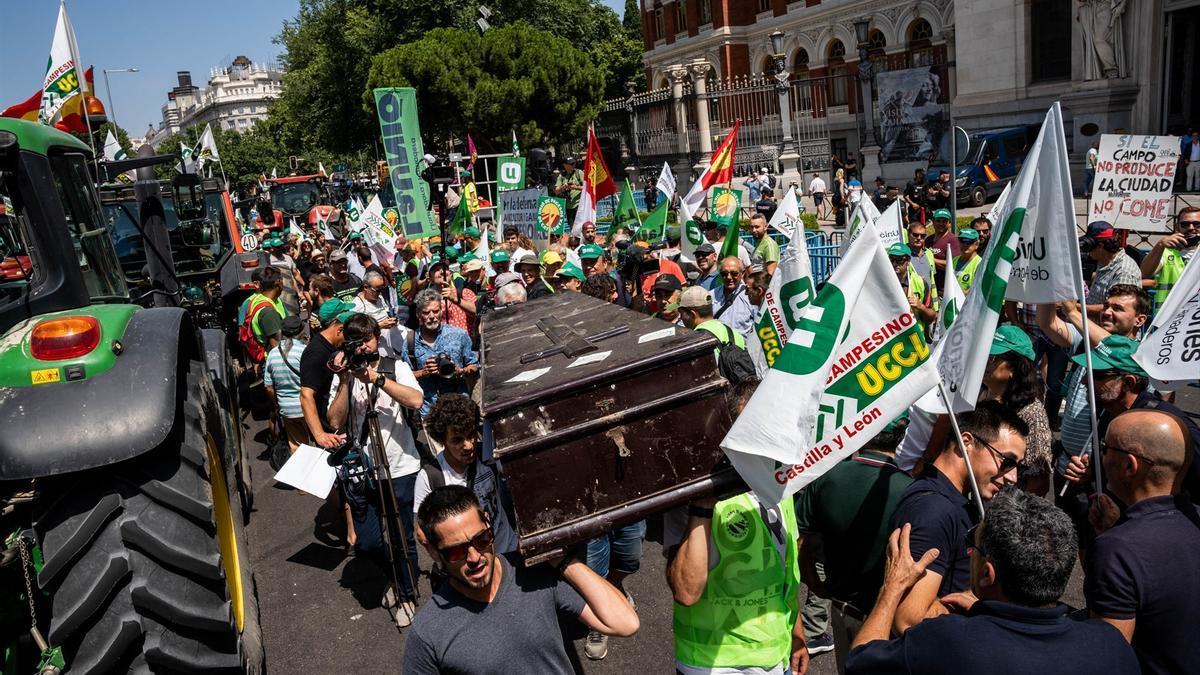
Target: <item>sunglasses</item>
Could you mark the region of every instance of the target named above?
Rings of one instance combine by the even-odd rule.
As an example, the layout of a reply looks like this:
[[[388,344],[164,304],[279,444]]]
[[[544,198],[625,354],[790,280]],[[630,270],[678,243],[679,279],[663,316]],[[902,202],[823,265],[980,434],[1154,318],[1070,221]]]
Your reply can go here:
[[[971,239],[964,239],[960,238],[959,243],[964,246],[975,244],[979,240]]]
[[[908,256],[889,256],[889,260],[893,266],[908,263],[910,259]]]
[[[1135,457],[1151,466],[1155,466],[1156,462],[1142,455],[1109,443],[1102,442],[1100,446],[1101,452],[1103,454],[1109,450],[1113,450],[1125,454]]]
[[[494,535],[489,525],[467,541],[460,544],[438,548],[439,553],[449,562],[454,563],[461,562],[467,559],[472,548],[481,553],[491,548],[494,540]]]
[[[982,545],[977,543],[978,534],[981,524],[976,524],[969,528],[964,539],[965,547],[969,554],[973,552],[978,554],[982,557],[986,557],[986,553]]]
[[[1020,460],[1014,455],[1000,452],[990,444],[982,439],[977,437],[973,437],[974,440],[988,449],[999,463],[999,468],[1001,475],[1006,474],[1019,466]]]
[[[730,279],[737,278],[741,276],[741,272],[737,271],[727,270],[722,270],[721,274],[725,277]]]

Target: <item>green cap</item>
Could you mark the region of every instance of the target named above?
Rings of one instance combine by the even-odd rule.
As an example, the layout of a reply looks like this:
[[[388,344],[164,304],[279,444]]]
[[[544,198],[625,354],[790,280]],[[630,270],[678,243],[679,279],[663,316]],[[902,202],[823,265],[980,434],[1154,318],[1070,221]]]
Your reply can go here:
[[[457,262],[459,259],[460,253],[458,249],[451,247],[444,249],[444,253],[446,258],[451,262]]]
[[[604,248],[595,244],[587,244],[579,247],[578,255],[580,259],[598,259],[604,257]]]
[[[574,264],[570,262],[566,262],[560,267],[555,276],[562,277],[568,277],[576,279],[582,282],[585,280],[585,276],[582,270]]]
[[[361,232],[351,232],[348,236],[348,240],[353,241],[360,240],[364,237]]]
[[[950,211],[946,209],[936,209],[933,214],[933,219],[946,219],[948,220],[952,218]]]
[[[980,235],[978,231],[972,228],[964,228],[958,233],[958,237],[960,240],[971,241],[976,241],[979,239]]]
[[[463,234],[467,237],[474,238],[480,238],[481,234],[480,230],[473,226],[468,226],[463,230]]]
[[[457,259],[460,264],[464,264],[472,260],[476,260],[477,256],[473,250],[470,250],[463,254]]]
[[[997,327],[989,354],[998,355],[1011,352],[1024,357],[1032,361],[1036,361],[1036,354],[1031,340],[1026,332],[1018,326],[1011,324],[1004,324]]]
[[[356,313],[355,306],[351,303],[335,298],[327,301],[321,305],[318,311],[318,317],[323,325],[327,325],[336,320],[340,323],[344,323],[352,315]]]
[[[897,242],[887,248],[887,255],[899,257],[900,256],[911,256],[912,252],[909,246],[903,243]]]
[[[506,250],[498,249],[490,253],[490,261],[493,263],[501,263],[510,261],[510,255]]]
[[[273,248],[282,246],[283,242],[278,238],[274,236],[270,236],[265,239],[262,243],[262,248]]]
[[[1149,377],[1145,370],[1137,363],[1132,358],[1139,345],[1138,341],[1120,335],[1111,335],[1104,339],[1092,349],[1092,362],[1094,371],[1115,370],[1124,373],[1132,374],[1142,377]],[[1082,353],[1071,358],[1075,363],[1086,366],[1086,354]]]

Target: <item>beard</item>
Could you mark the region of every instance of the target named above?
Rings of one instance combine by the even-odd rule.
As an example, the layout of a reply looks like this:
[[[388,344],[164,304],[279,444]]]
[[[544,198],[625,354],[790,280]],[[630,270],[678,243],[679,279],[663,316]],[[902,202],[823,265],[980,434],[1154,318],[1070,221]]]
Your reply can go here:
[[[461,567],[452,571],[451,575],[458,581],[467,587],[477,590],[485,589],[491,585],[495,569],[495,555],[489,552],[482,555],[476,563],[464,562]]]

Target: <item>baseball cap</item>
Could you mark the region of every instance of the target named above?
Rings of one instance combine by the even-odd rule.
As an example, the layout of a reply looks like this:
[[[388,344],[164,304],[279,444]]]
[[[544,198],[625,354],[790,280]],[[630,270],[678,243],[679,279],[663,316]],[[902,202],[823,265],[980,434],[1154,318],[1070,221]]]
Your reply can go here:
[[[604,250],[601,246],[594,244],[587,244],[580,247],[578,253],[579,259],[598,259],[604,257]]]
[[[671,241],[677,240],[681,238],[681,231],[679,225],[671,225],[666,228],[666,240]]]
[[[862,187],[862,186],[861,182],[857,179],[851,179],[848,184],[851,187]]]
[[[321,305],[318,311],[318,316],[323,326],[327,325],[336,320],[340,323],[344,323],[348,318],[356,312],[354,304],[335,298],[327,301]]]
[[[1110,222],[1099,220],[1089,223],[1085,235],[1097,239],[1106,239],[1115,237],[1115,230]]]
[[[903,243],[897,242],[888,247],[886,253],[890,256],[911,256],[912,252],[909,246]]]
[[[348,236],[348,240],[353,241],[362,240],[363,236],[361,232],[351,232]]]
[[[577,266],[571,262],[567,262],[556,272],[555,277],[567,277],[576,279],[582,281],[586,278],[582,270]]]
[[[344,250],[338,249],[334,249],[329,255],[329,262],[343,261],[347,261],[347,256]]]
[[[692,308],[711,307],[712,302],[709,292],[702,287],[698,286],[690,286],[684,290],[679,301],[680,308]]]
[[[468,226],[463,230],[463,234],[468,237],[474,238],[478,238],[482,235],[479,229],[473,226]]]
[[[297,315],[290,315],[283,319],[281,326],[281,331],[284,337],[298,337],[303,331],[306,322]]]
[[[464,265],[469,262],[478,259],[476,254],[474,250],[468,250],[468,251],[460,255],[458,259],[459,263]]]
[[[980,235],[978,231],[972,228],[963,228],[958,234],[958,239],[961,241],[973,242],[979,240]]]
[[[540,266],[541,264],[536,255],[530,252],[526,252],[517,258],[514,262],[514,266],[525,265]]]
[[[512,272],[506,272],[496,276],[495,281],[495,287],[498,288],[513,283],[522,283],[522,279],[519,274]]]
[[[652,288],[654,290],[668,290],[673,292],[682,290],[682,284],[674,275],[662,273],[657,276]]]
[[[946,219],[948,220],[952,218],[950,211],[946,209],[938,209],[934,211],[933,216],[934,219]]]
[[[1035,362],[1037,357],[1031,340],[1026,332],[1018,326],[1011,324],[997,326],[989,352],[992,356],[1012,352]]]
[[[544,265],[553,265],[562,263],[563,259],[556,251],[548,250],[543,252],[541,258],[541,263]]]
[[[502,249],[501,249],[490,252],[490,261],[494,263],[510,262],[510,258],[509,253]]]
[[[716,253],[715,247],[710,242],[706,242],[698,246],[695,250],[695,254],[700,255],[712,255]]]
[[[462,264],[461,271],[466,272],[476,271],[483,269],[483,264],[481,260],[476,259],[472,259]]]
[[[1092,363],[1095,371],[1114,370],[1143,377],[1148,377],[1146,371],[1132,358],[1139,345],[1137,341],[1127,337],[1116,335],[1110,335],[1104,339],[1092,349]],[[1072,357],[1072,361],[1086,367],[1086,354],[1081,353]]]

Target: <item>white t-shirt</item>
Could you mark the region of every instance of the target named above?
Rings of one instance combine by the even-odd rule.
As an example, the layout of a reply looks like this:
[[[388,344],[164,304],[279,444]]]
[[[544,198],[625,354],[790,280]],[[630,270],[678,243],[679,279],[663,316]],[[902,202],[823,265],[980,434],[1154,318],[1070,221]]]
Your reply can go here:
[[[399,354],[400,347],[406,338],[406,328],[400,323],[390,329],[382,330],[379,345],[380,355],[389,357]],[[378,322],[389,317],[390,305],[382,296],[374,302],[369,302],[360,295],[354,297],[351,302],[357,312],[369,315]]]
[[[381,438],[388,458],[389,469],[393,478],[409,475],[420,471],[421,461],[411,431],[405,421],[400,404],[381,390],[376,401]],[[354,428],[348,429],[348,433],[357,437],[361,432],[361,423],[367,410],[369,386],[354,379],[352,383],[351,399]],[[408,365],[398,361],[395,365],[396,373],[395,381],[401,385],[420,391],[420,386]],[[339,378],[334,378],[330,392],[331,400],[337,391]]]
[[[809,186],[809,194],[818,193],[823,193],[827,192],[827,187],[825,183],[821,178],[817,177],[812,180]]]

